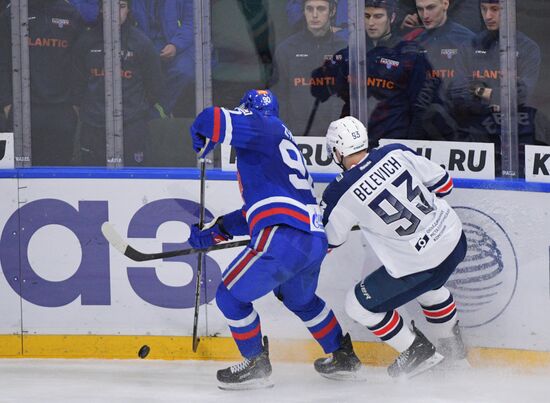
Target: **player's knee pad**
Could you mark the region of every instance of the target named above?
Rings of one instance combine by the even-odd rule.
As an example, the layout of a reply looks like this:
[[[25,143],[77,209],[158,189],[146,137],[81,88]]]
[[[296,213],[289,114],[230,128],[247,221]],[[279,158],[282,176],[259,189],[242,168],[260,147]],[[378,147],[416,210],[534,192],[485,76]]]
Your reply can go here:
[[[225,286],[222,281],[218,287],[216,293],[216,303],[221,311],[223,313],[227,306],[231,304],[233,298],[230,293],[226,286]]]
[[[433,290],[427,292],[417,297],[417,301],[423,306],[431,306],[439,304],[446,301],[450,297],[451,293],[448,289],[444,287],[440,287],[440,288]]]
[[[364,326],[371,326],[376,325],[379,321],[379,314],[372,312],[367,309],[359,302],[355,291],[355,287],[346,294],[345,309],[347,315],[357,322]]]
[[[216,303],[222,313],[226,316],[233,317],[240,312],[242,308],[250,303],[241,300],[230,290],[222,283],[219,284],[216,294]]]

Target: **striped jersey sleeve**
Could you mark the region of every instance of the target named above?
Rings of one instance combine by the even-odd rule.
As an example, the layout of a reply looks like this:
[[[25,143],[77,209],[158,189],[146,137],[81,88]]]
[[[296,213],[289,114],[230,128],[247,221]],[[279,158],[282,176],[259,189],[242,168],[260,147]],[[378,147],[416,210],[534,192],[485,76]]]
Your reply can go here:
[[[265,152],[270,149],[271,143],[280,139],[280,136],[273,136],[272,133],[275,122],[271,120],[266,120],[261,114],[244,109],[238,108],[231,110],[221,107],[214,106],[207,108],[200,113],[195,120],[190,131],[211,139],[214,143],[222,143],[244,149],[254,150],[258,152]],[[282,130],[284,130],[284,126],[280,125]],[[278,119],[276,123],[281,123]]]
[[[403,152],[404,157],[409,160],[412,166],[416,172],[419,178],[429,191],[433,193],[438,197],[444,197],[451,193],[453,186],[453,180],[447,171],[438,164],[422,156],[418,155],[411,150],[408,150]]]

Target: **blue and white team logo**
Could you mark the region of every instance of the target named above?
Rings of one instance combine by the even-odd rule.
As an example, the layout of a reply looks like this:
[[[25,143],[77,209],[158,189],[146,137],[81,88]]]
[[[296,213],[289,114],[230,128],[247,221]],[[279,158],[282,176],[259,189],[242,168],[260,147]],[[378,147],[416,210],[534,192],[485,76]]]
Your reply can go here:
[[[468,246],[467,254],[464,260],[457,268],[446,284],[453,294],[458,308],[461,325],[465,327],[477,327],[489,323],[501,315],[506,309],[513,297],[516,289],[518,277],[518,261],[512,242],[503,227],[489,215],[479,210],[468,207],[453,207],[463,222],[463,229],[467,238]]]
[[[262,96],[261,101],[262,105],[267,106],[271,104],[272,102],[271,97],[267,94],[263,95]]]

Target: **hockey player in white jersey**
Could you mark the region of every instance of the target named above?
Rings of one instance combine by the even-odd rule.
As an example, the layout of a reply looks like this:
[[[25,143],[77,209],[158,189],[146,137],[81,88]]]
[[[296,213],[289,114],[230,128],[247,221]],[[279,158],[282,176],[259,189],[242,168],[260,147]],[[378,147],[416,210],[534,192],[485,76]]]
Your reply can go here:
[[[356,285],[346,296],[346,311],[350,317],[366,327],[375,335],[398,351],[400,355],[388,369],[389,375],[411,377],[436,365],[444,359],[449,362],[466,359],[466,352],[458,326],[456,306],[451,292],[443,286],[456,267],[465,257],[467,244],[460,219],[447,202],[440,198],[450,193],[453,185],[451,177],[443,168],[402,145],[394,144],[368,150],[368,137],[366,127],[358,120],[350,116],[331,122],[327,132],[326,143],[329,154],[344,171],[328,186],[323,195],[323,219],[330,247],[336,248],[345,242],[352,227],[357,223],[383,265]],[[435,325],[434,329],[438,335],[437,349],[412,323],[412,330],[406,325],[396,309],[414,299],[418,301],[428,322]]]

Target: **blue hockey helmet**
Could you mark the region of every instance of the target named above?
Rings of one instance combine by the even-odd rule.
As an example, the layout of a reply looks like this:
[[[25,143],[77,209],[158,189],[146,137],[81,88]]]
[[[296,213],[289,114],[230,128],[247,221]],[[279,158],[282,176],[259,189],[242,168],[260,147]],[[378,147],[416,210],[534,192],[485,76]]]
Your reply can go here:
[[[242,98],[240,102],[241,105],[248,109],[254,109],[259,111],[265,115],[270,115],[278,117],[279,113],[279,108],[278,101],[275,95],[269,90],[248,90]]]

